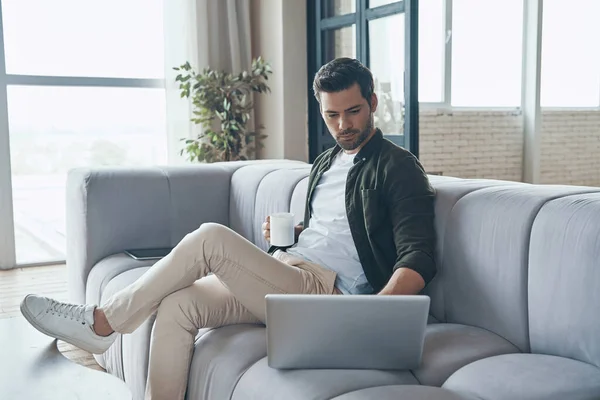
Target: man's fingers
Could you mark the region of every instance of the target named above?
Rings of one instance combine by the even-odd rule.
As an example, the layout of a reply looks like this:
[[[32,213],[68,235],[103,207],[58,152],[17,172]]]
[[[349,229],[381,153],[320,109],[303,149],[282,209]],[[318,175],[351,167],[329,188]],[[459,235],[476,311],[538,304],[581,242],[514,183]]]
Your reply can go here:
[[[270,216],[268,216],[267,215],[266,220],[262,225],[263,235],[267,241],[270,241]]]

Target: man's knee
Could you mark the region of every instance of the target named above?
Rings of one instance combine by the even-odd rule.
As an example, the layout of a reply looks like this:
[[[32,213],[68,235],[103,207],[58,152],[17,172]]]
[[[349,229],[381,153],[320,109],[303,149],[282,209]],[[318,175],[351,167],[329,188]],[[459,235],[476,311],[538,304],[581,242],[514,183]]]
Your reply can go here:
[[[188,233],[181,242],[194,242],[197,244],[200,242],[206,242],[206,241],[222,237],[228,233],[229,229],[223,225],[216,223],[208,222],[210,223],[204,223],[198,228],[192,232]]]
[[[215,236],[221,236],[228,233],[230,229],[221,224],[212,222],[204,223],[196,230],[200,234],[205,235],[210,237]]]
[[[194,324],[190,316],[190,309],[193,305],[189,296],[185,288],[167,296],[162,300],[158,308],[157,316],[156,319],[162,323],[167,322],[178,324],[188,331],[192,331],[195,329]]]

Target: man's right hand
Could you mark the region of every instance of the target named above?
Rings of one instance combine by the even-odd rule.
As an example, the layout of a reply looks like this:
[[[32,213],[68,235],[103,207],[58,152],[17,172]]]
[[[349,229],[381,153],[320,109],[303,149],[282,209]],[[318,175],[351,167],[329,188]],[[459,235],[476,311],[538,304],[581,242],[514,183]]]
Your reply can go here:
[[[264,237],[265,237],[266,241],[270,243],[270,216],[267,216],[265,221],[262,225],[262,229]]]
[[[270,243],[270,216],[267,216],[264,223],[263,222],[262,227],[263,235],[267,242]],[[300,234],[303,230],[304,229],[302,225],[296,225],[294,230],[295,232],[295,241],[297,242]]]

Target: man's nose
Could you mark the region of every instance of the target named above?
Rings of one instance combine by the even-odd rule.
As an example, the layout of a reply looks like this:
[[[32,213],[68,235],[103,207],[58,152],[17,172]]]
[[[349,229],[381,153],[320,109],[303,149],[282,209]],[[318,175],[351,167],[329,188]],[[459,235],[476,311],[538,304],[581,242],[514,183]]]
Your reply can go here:
[[[340,131],[344,131],[352,129],[353,126],[351,121],[349,118],[345,117],[340,117],[339,124],[339,129]]]

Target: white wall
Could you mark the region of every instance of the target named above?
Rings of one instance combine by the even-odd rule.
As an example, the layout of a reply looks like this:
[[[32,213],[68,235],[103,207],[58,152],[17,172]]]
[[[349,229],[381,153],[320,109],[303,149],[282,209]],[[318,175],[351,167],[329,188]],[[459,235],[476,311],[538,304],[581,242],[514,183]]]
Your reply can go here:
[[[271,64],[273,73],[267,84],[271,87],[271,94],[256,96],[255,117],[256,125],[265,125],[262,133],[269,136],[263,142],[265,147],[258,154],[259,158],[288,159],[308,161],[308,151],[307,90],[306,5],[303,1],[259,0],[251,0],[252,47],[253,57],[261,56]]]

